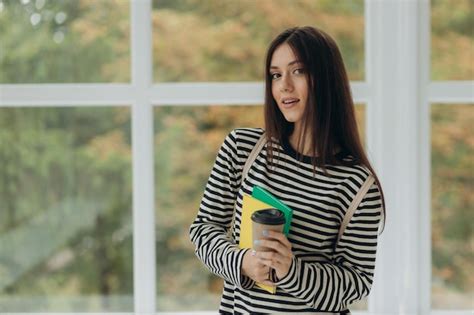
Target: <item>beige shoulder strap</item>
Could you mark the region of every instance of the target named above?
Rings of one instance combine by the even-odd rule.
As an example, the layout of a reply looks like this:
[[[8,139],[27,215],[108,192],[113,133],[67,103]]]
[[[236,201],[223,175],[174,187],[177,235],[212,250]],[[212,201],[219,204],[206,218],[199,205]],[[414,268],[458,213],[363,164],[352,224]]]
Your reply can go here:
[[[369,189],[372,185],[375,180],[375,178],[371,175],[369,175],[369,176],[364,183],[354,198],[347,211],[346,212],[345,216],[341,224],[336,242],[334,248],[336,248],[347,226],[350,221],[363,198],[366,194]]]
[[[266,140],[265,131],[261,136],[260,138],[255,145],[248,158],[244,166],[242,174],[242,178],[241,183],[243,183],[250,169],[264,145],[266,144]]]
[[[242,185],[247,176],[250,169],[256,158],[266,142],[266,140],[265,131],[261,136],[260,138],[255,145],[248,157],[244,166],[241,179],[241,185]],[[228,233],[229,237],[232,237],[232,230],[234,225],[235,217],[236,212],[235,209],[237,203],[235,201],[230,228],[228,229]]]

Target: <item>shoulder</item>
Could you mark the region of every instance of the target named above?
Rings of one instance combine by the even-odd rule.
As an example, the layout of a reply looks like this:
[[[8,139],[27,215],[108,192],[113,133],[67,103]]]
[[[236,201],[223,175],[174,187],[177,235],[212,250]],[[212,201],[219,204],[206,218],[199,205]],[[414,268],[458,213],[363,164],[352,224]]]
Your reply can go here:
[[[236,128],[231,131],[227,137],[229,139],[240,149],[247,151],[252,149],[258,141],[264,132],[263,128]]]
[[[372,175],[370,170],[366,166],[359,164],[355,164],[350,163],[343,165],[327,165],[330,174],[347,178],[353,178],[359,182],[363,183],[368,177]],[[344,159],[344,160],[348,161],[352,158],[350,156]]]
[[[248,156],[251,151],[264,132],[264,130],[260,128],[236,128],[229,132],[225,138],[219,152],[229,155],[233,155],[237,160],[244,159]]]
[[[261,128],[235,128],[237,129],[233,129],[230,133],[236,140],[240,141],[244,141],[256,143],[261,136],[264,132],[265,131]]]
[[[345,175],[341,183],[341,184],[348,200],[354,200],[357,194],[368,180],[370,185],[365,192],[359,206],[360,209],[374,209],[378,211],[382,208],[383,201],[383,197],[381,193],[381,188],[375,180],[375,177],[367,166],[358,164],[360,165],[355,165],[338,167],[336,168],[343,170]],[[379,214],[379,212],[374,212],[374,214]]]
[[[350,165],[346,165],[328,166],[329,173],[337,178],[342,178],[344,185],[351,189],[353,193],[359,190],[368,179],[373,176],[370,170],[365,165],[357,164]]]
[[[370,169],[364,165],[356,165],[352,167],[357,173],[353,178],[355,179],[352,181],[356,183],[357,190],[360,190],[367,181],[371,181],[370,185],[365,196],[365,200],[367,198],[371,200],[379,200],[381,197],[381,192],[380,188],[375,180],[375,178]]]

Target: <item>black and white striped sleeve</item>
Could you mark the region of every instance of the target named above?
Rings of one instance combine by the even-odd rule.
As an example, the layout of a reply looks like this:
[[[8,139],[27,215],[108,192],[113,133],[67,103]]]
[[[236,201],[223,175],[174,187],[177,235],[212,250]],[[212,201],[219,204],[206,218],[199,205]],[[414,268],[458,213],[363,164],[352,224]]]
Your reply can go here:
[[[228,230],[231,224],[234,210],[234,205],[240,185],[240,179],[243,165],[238,156],[236,134],[235,129],[225,139],[219,150],[212,170],[208,179],[197,216],[190,228],[190,237],[195,246],[195,252],[197,256],[207,267],[213,273],[241,288],[248,288],[253,286],[253,281],[240,273],[244,254],[248,249],[239,249],[238,245],[228,236]]]
[[[298,258],[294,257],[288,274],[278,282],[277,286],[292,295],[302,300],[311,307],[323,311],[338,311],[346,309],[352,303],[362,299],[369,294],[373,280],[379,224],[381,220],[382,204],[379,188],[374,183],[359,205],[353,217],[349,223],[336,249],[334,261],[330,263],[310,262],[305,262]]]

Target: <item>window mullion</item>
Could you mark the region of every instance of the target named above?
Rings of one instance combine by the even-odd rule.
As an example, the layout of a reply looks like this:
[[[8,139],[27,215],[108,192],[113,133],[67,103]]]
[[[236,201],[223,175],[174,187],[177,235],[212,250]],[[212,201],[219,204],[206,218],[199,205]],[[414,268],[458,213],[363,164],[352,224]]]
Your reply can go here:
[[[430,67],[431,63],[430,56],[431,30],[430,15],[431,13],[429,0],[421,0],[419,3],[419,19],[418,23],[419,43],[419,49],[418,54],[419,65],[418,70],[420,74],[419,85],[419,97],[418,101],[420,109],[419,124],[420,128],[419,137],[419,181],[419,208],[420,213],[419,232],[419,273],[417,279],[419,283],[419,307],[421,315],[425,315],[430,314],[431,308],[431,277],[432,263],[431,250],[432,246],[431,241],[431,132],[430,105],[428,97],[428,92],[430,80]]]
[[[153,136],[153,108],[149,96],[152,83],[152,10],[151,0],[133,0],[131,4],[131,56],[132,82],[135,98],[132,107],[132,135],[133,169],[133,241],[134,309],[137,314],[153,314],[156,310],[156,276],[155,243],[154,189]]]
[[[369,311],[375,314],[398,313],[419,314],[420,306],[420,287],[419,276],[421,269],[422,256],[419,225],[423,219],[420,209],[420,164],[421,158],[419,121],[422,114],[419,104],[420,97],[419,48],[419,1],[384,1],[366,0],[366,9],[367,73],[370,96],[367,112],[367,139],[369,155],[380,178],[385,192],[387,215],[386,229],[380,238],[374,285],[369,304]]]

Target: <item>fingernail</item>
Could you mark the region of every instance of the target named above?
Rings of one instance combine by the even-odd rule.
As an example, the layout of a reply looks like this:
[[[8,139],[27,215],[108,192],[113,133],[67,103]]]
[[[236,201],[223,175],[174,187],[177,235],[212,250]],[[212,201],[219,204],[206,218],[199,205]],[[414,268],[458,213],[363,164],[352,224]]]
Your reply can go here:
[[[256,251],[254,250],[252,250],[251,253],[252,256],[255,256],[256,255]]]
[[[262,233],[263,236],[268,236],[269,235],[269,231],[267,230],[263,230]]]
[[[254,243],[254,245],[259,245],[260,244],[260,240],[256,240],[252,243]]]

